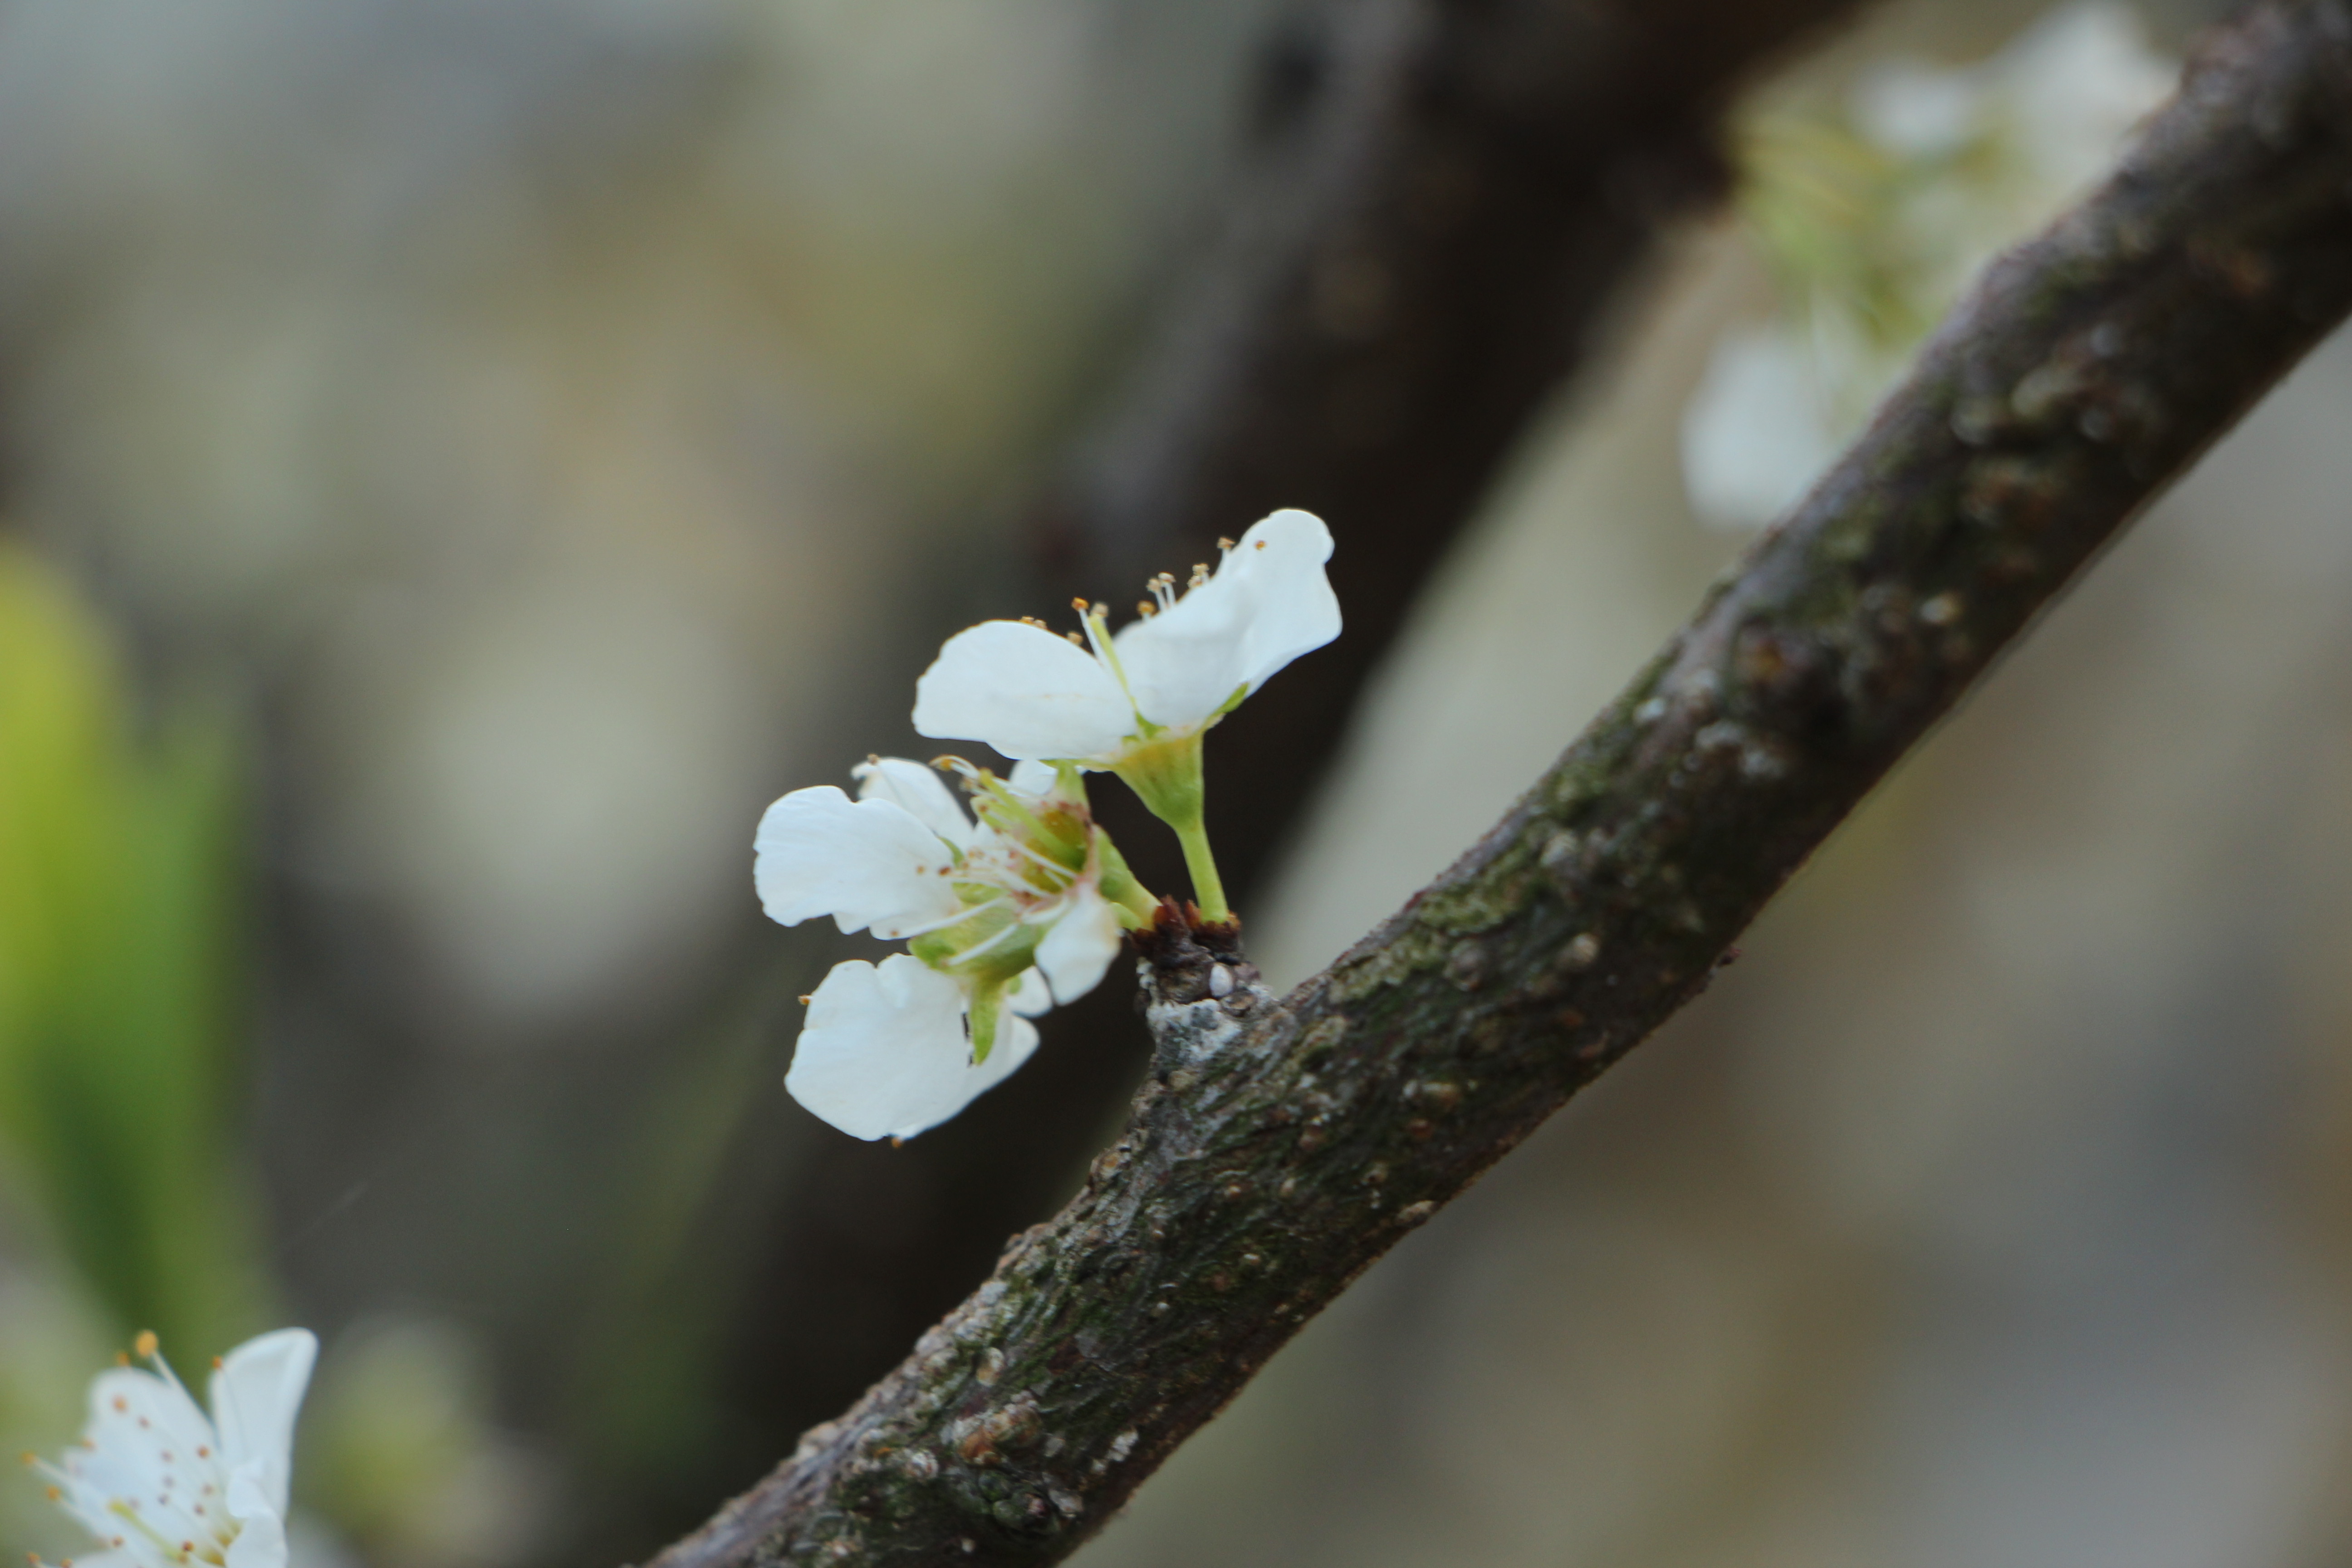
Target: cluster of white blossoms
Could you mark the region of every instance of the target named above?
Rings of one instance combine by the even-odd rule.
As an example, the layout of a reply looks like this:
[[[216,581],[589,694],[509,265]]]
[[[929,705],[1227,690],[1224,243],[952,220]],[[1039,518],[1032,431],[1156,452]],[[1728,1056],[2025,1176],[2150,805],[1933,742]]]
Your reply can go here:
[[[1084,774],[1107,771],[1124,780],[1180,839],[1203,919],[1230,918],[1203,824],[1202,736],[1286,664],[1339,636],[1341,616],[1324,571],[1333,545],[1327,527],[1310,513],[1285,510],[1259,521],[1179,593],[1171,577],[1155,579],[1137,621],[1112,634],[1106,605],[1079,604],[1082,631],[1060,636],[1035,620],[986,622],[951,637],[918,684],[913,726],[927,738],[982,742],[1014,763],[1006,778],[953,757],[938,764],[961,775],[973,804],[969,816],[933,768],[879,756],[853,770],[857,799],[829,784],[797,790],[769,806],[755,835],[755,884],[768,915],[785,925],[830,915],[843,931],[908,942],[905,954],[836,964],[813,994],[785,1086],[806,1109],[857,1138],[908,1137],[948,1119],[1020,1065],[1038,1043],[1031,1017],[1087,994],[1103,977],[1127,931],[1149,925],[1157,906],[1088,811]]]
[[[216,1361],[209,1386],[211,1415],[199,1407],[161,1354],[153,1334],[140,1334],[136,1352],[152,1370],[123,1365],[101,1373],[91,1384],[89,1418],[79,1445],[53,1465],[25,1457],[50,1483],[49,1496],[94,1536],[101,1550],[69,1562],[82,1568],[287,1568],[286,1529],[293,1429],[317,1354],[316,1338],[305,1330],[287,1328],[249,1341]]]
[[[1863,73],[1842,100],[1769,109],[1744,128],[1742,206],[1778,284],[1774,314],[1726,331],[1682,416],[1682,470],[1693,506],[1704,521],[1728,529],[1763,526],[1802,498],[1904,370],[1915,348],[1988,258],[2052,216],[2111,163],[2134,125],[2173,89],[2178,65],[2148,47],[2137,15],[2120,0],[2079,0],[2045,16],[1997,55],[1972,67],[1943,68],[1911,60],[1884,60]]]

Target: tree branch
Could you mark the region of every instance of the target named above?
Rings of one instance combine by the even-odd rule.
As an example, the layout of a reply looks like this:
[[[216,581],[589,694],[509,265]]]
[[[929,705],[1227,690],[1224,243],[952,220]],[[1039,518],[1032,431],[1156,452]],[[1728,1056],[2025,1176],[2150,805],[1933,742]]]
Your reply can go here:
[[[1066,477],[1032,518],[1035,575],[953,594],[955,622],[1139,591],[1147,574],[1214,558],[1212,542],[1281,505],[1318,510],[1339,535],[1331,574],[1348,616],[1348,635],[1269,687],[1219,729],[1209,804],[1221,867],[1244,895],[1305,805],[1368,676],[1530,419],[1588,357],[1663,230],[1724,192],[1721,114],[1741,79],[1798,37],[1853,10],[1857,0],[1282,0],[1258,55],[1250,131],[1214,243]],[[756,1250],[728,1382],[731,1434],[790,1432],[838,1407],[963,1289],[997,1239],[1056,1200],[1105,1120],[1133,1088],[1134,1052],[1073,1048],[1129,1028],[1127,988],[1108,986],[1048,1019],[1043,1058],[960,1120],[902,1152],[829,1140],[763,1214],[742,1210]],[[1164,832],[1118,790],[1101,790],[1105,819],[1148,886],[1187,885]]]
[[[657,1568],[797,1563],[1043,1564],[1063,1558],[1351,1279],[1701,989],[1739,931],[1854,805],[2133,514],[2352,308],[2352,0],[2263,6],[2205,42],[2179,97],[2150,123],[2104,189],[1988,273],[1853,449],[1484,840],[1328,972],[1279,1001],[1262,990],[1222,933],[1163,927],[1144,963],[1157,1064],[1126,1131],[1061,1215],[1014,1238],[994,1275],[841,1419],[811,1431],[789,1462],[659,1559]]]

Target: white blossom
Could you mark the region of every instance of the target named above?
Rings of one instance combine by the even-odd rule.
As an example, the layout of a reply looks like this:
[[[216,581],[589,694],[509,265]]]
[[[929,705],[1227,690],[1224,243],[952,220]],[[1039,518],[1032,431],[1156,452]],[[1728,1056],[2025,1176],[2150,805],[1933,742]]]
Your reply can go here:
[[[2135,124],[2172,88],[2177,67],[2147,46],[2137,14],[2116,0],[2084,0],[2053,12],[1990,59],[1957,68],[1902,58],[1878,62],[1860,74],[1843,102],[1770,110],[1747,130],[1744,205],[1780,287],[1773,316],[1727,329],[1681,418],[1682,469],[1693,508],[1703,521],[1729,529],[1761,526],[1800,500],[1904,370],[1916,344],[1990,256],[2049,217],[2108,165]]]
[[[768,914],[785,925],[830,914],[844,931],[910,940],[912,953],[836,964],[814,994],[785,1086],[803,1106],[842,1131],[862,1138],[908,1137],[949,1118],[1028,1058],[1038,1039],[1029,1017],[1087,994],[1099,983],[1120,946],[1123,916],[1139,921],[1150,905],[1087,812],[1075,777],[1036,762],[1021,763],[1006,782],[963,764],[978,801],[979,818],[969,817],[934,770],[905,759],[876,758],[854,770],[861,797],[854,802],[832,785],[793,791],[768,808],[755,837],[755,882]]]
[[[141,1334],[138,1350],[152,1371],[126,1365],[106,1371],[93,1381],[82,1442],[55,1465],[36,1465],[52,1482],[52,1497],[99,1541],[101,1551],[74,1560],[79,1568],[287,1568],[286,1521],[293,1429],[317,1354],[317,1340],[306,1330],[288,1328],[250,1340],[217,1361],[210,1384],[210,1415],[198,1406],[160,1353],[152,1334]]]
[[[1224,551],[1214,573],[1201,565],[1180,597],[1171,576],[1155,578],[1139,619],[1112,636],[1106,605],[1080,604],[1084,636],[1058,637],[1038,621],[988,621],[950,637],[918,684],[913,725],[926,736],[981,741],[1011,758],[1053,762],[1117,773],[1180,837],[1203,915],[1220,921],[1229,914],[1204,828],[1202,741],[1204,732],[1292,660],[1334,639],[1342,628],[1339,608],[1324,570],[1334,546],[1328,527],[1309,512],[1285,509],[1260,521]]]
[[[998,620],[982,623],[950,638],[918,683],[914,727],[926,737],[981,741],[1010,758],[1072,761],[1092,769],[1116,772],[1137,750],[1201,732],[1295,658],[1336,638],[1341,628],[1339,608],[1323,569],[1334,547],[1327,526],[1309,512],[1286,509],[1253,525],[1211,573],[1199,573],[1181,597],[1166,576],[1153,583],[1154,611],[1108,637],[1100,610],[1088,612],[1084,648],[1034,622]]]

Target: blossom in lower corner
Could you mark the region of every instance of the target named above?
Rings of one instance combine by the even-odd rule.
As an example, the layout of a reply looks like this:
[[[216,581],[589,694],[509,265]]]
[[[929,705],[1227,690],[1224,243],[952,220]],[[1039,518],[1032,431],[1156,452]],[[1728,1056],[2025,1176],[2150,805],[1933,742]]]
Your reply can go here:
[[[843,931],[908,941],[908,953],[837,964],[814,994],[785,1086],[804,1107],[840,1130],[860,1138],[908,1137],[947,1120],[1026,1060],[1038,1040],[1029,1018],[1093,990],[1118,950],[1123,928],[1148,920],[1152,905],[1087,810],[1077,770],[1024,762],[1007,781],[952,760],[974,796],[976,816],[967,816],[936,771],[904,759],[876,758],[854,770],[859,799],[828,784],[792,792],[767,809],[755,837],[755,883],[769,916],[786,925],[830,915]]]
[[[1081,605],[1085,637],[1058,636],[1037,621],[993,620],[950,637],[918,684],[913,726],[927,737],[981,741],[1010,758],[1056,761],[1118,773],[1184,840],[1202,906],[1221,913],[1223,901],[1202,840],[1201,735],[1294,659],[1333,640],[1342,628],[1339,606],[1324,571],[1334,546],[1327,525],[1306,510],[1286,510],[1270,514],[1227,548],[1215,572],[1198,566],[1181,597],[1171,576],[1156,578],[1138,620],[1111,635],[1106,605]]]
[[[304,1329],[285,1329],[250,1340],[217,1361],[210,1384],[210,1414],[198,1406],[162,1355],[152,1333],[140,1334],[136,1352],[150,1367],[120,1366],[100,1373],[90,1387],[89,1415],[79,1445],[54,1466],[26,1458],[50,1481],[50,1496],[96,1537],[102,1550],[73,1561],[82,1568],[287,1568],[286,1527],[293,1431],[317,1353],[317,1339]]]

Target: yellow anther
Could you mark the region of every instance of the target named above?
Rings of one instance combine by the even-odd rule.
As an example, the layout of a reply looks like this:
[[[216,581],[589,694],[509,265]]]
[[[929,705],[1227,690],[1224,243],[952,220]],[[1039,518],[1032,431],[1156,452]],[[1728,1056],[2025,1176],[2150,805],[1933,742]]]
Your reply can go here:
[[[1072,607],[1083,616],[1089,612],[1089,605],[1087,600],[1082,596],[1076,596],[1071,602]]]
[[[1157,613],[1157,606],[1153,602],[1147,599],[1138,601],[1136,608],[1139,616],[1150,617]]]
[[[1085,638],[1078,633],[1073,632],[1063,634],[1070,643],[1082,647],[1086,647]]]
[[[46,1488],[46,1494],[47,1500],[54,1502],[58,1500],[62,1495],[62,1489],[53,1484]]]
[[[128,1366],[131,1359],[128,1352],[117,1352],[115,1357],[117,1366]],[[119,1401],[117,1408],[121,1407]]]
[[[21,1462],[28,1467],[37,1466],[39,1462],[37,1455],[29,1450],[20,1454]]]
[[[801,1005],[807,1006],[813,1002],[813,994],[801,994],[798,999]]]
[[[1234,547],[1234,541],[1230,538],[1220,536],[1216,542],[1217,547],[1222,551],[1229,551]]]
[[[134,1337],[134,1352],[139,1358],[149,1359],[156,1356],[159,1347],[158,1336],[152,1331],[142,1331]]]

